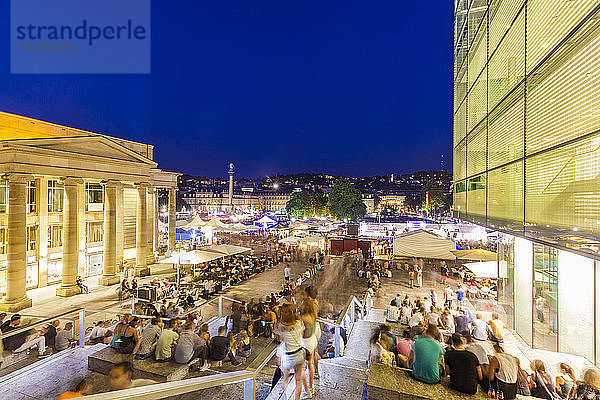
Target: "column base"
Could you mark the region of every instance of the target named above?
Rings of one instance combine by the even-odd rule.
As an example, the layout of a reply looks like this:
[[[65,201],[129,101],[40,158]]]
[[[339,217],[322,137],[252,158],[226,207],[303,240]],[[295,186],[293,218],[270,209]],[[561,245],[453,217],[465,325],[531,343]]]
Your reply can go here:
[[[16,302],[4,302],[0,303],[0,311],[12,313],[17,312],[30,307],[32,306],[32,299],[26,297]]]
[[[116,275],[104,275],[98,278],[98,285],[109,286],[120,283],[120,277]]]
[[[146,266],[136,266],[133,272],[133,275],[137,277],[141,277],[150,275],[150,268]]]
[[[60,297],[70,297],[81,293],[81,289],[78,286],[74,285],[72,286],[62,286],[56,289],[56,295]]]

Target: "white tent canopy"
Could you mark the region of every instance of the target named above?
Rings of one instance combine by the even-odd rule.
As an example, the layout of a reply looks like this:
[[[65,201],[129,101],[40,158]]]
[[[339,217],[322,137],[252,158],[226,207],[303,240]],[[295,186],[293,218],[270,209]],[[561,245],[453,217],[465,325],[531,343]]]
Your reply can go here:
[[[190,222],[182,226],[177,227],[185,230],[194,229],[199,230],[199,228],[207,224],[206,222],[202,220],[199,216],[196,215]]]
[[[205,247],[201,247],[203,251],[212,252],[220,255],[219,257],[229,256],[246,252],[253,250],[250,248],[239,246],[224,244],[222,245],[214,245]]]
[[[453,241],[439,237],[432,233],[422,230],[417,230],[408,232],[395,236],[393,242],[393,251],[395,256],[438,259],[445,260],[455,260],[455,256],[450,252],[456,249],[456,245]]]
[[[494,279],[498,277],[498,266],[497,261],[488,261],[486,262],[480,262],[464,263],[463,265],[468,269],[478,278],[494,278]]]
[[[160,261],[162,263],[166,263],[188,265],[194,265],[203,263],[211,261],[222,258],[223,255],[215,252],[196,250],[190,251],[182,251],[167,258]]]
[[[301,238],[294,236],[289,236],[285,238],[279,240],[279,243],[288,244],[298,244],[301,239]]]

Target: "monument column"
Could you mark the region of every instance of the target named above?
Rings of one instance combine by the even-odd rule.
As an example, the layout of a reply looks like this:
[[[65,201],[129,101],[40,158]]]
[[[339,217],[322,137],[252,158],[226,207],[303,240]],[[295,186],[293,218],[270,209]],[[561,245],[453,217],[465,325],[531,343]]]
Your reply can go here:
[[[134,276],[145,276],[149,275],[149,269],[147,266],[147,226],[147,193],[148,183],[140,183],[136,185],[137,187],[137,203],[136,226],[136,264],[134,272]]]
[[[64,186],[63,221],[63,237],[62,282],[60,287],[56,289],[56,296],[67,297],[80,293],[80,289],[76,285],[75,281],[79,272],[79,199],[80,188],[84,181],[79,178],[68,177],[61,180]]]
[[[229,173],[229,177],[228,198],[228,202],[229,210],[232,211],[234,210],[233,201],[233,192],[234,182],[233,178],[234,174],[234,164],[230,162],[230,167],[228,173]]]
[[[116,274],[117,252],[117,192],[120,182],[114,180],[110,180],[105,183],[104,214],[104,228],[103,237],[104,241],[103,274],[99,279],[99,284],[107,286],[119,283],[120,279]]]
[[[27,174],[8,174],[8,226],[7,249],[7,294],[4,302],[0,304],[0,310],[7,312],[15,312],[32,306],[32,300],[27,297],[26,290],[26,216],[27,182],[33,178]]]
[[[168,188],[168,242],[168,248],[169,254],[175,250],[175,245],[176,239],[175,235],[176,231],[176,195],[175,188]]]

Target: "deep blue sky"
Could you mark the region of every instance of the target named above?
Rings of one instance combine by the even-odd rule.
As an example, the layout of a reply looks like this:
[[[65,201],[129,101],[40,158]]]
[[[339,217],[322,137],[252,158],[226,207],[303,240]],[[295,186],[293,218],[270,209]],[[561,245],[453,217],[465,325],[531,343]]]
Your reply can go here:
[[[442,152],[450,171],[452,104],[452,2],[358,1],[156,1],[152,2],[152,74],[145,75],[10,75],[9,70],[9,12],[7,0],[0,6],[1,51],[6,57],[0,57],[0,110],[153,144],[156,160],[161,168],[198,175],[225,176],[229,161],[235,163],[238,176],[256,177],[279,172],[321,172],[357,176],[408,172],[419,169],[438,169]]]

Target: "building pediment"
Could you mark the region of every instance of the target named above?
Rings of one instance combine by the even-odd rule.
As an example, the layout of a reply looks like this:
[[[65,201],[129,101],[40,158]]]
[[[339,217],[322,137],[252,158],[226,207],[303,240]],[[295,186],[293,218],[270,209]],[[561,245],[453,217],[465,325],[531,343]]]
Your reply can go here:
[[[138,163],[143,164],[151,168],[155,168],[158,165],[153,161],[115,142],[104,136],[92,136],[68,137],[41,139],[15,140],[0,142],[5,147],[12,148],[16,150],[36,152],[36,153],[45,152],[54,157],[58,156],[62,153],[67,157],[71,158],[75,156],[88,157],[96,159],[103,159],[107,161],[121,161]]]

